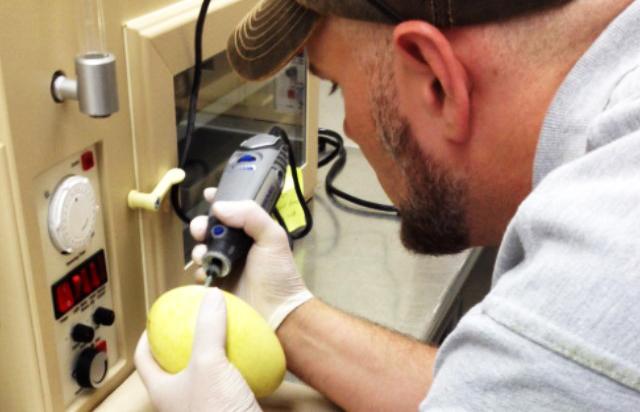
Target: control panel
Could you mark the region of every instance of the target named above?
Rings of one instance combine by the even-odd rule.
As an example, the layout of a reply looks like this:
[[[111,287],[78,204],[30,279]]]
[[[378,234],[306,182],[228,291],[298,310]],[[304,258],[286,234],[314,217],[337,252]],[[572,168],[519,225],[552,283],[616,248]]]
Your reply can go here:
[[[275,79],[275,107],[278,112],[298,114],[303,112],[305,108],[307,83],[306,78],[307,69],[306,64],[306,59],[303,52],[294,57],[290,64]]]
[[[51,305],[51,317],[55,323],[55,342],[51,342],[56,349],[65,405],[68,406],[85,393],[102,385],[109,378],[109,367],[118,361],[117,325],[112,294],[112,283],[109,275],[108,252],[105,239],[103,219],[100,212],[101,208],[99,168],[95,147],[90,147],[58,164],[35,179],[34,186],[40,233],[46,266],[47,287],[50,291]]]

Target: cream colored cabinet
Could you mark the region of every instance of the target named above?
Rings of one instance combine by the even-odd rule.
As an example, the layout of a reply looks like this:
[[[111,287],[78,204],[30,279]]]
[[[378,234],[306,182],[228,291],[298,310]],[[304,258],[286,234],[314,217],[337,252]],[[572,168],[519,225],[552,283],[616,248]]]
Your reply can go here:
[[[54,103],[50,90],[51,79],[57,69],[74,76],[74,60],[80,46],[76,10],[84,0],[48,2],[23,0],[0,2],[0,281],[0,306],[3,311],[0,323],[0,410],[15,411],[90,410],[131,375],[133,350],[145,324],[147,305],[163,290],[192,280],[183,226],[165,198],[156,212],[130,209],[127,201],[130,191],[151,192],[169,169],[176,167],[179,149],[181,89],[193,62],[193,32],[200,1],[112,0],[104,2],[105,45],[115,57],[119,111],[107,118],[95,119],[80,113],[77,102]],[[288,87],[285,80],[261,87],[236,84],[222,76],[206,83],[198,120],[206,126],[226,112],[237,118],[267,106],[275,110],[259,110],[257,121],[288,124],[304,143],[299,151],[304,165],[316,164],[315,128],[316,86],[305,70],[306,91],[303,109],[285,100],[269,102],[265,89],[277,100],[278,90]],[[222,69],[220,57],[231,29],[257,0],[219,0],[211,3],[203,42],[205,58]],[[315,168],[305,167],[306,192],[309,196],[315,184]],[[298,129],[289,116],[296,111],[304,118]],[[186,185],[185,196],[197,198]],[[211,183],[205,178],[199,185]]]

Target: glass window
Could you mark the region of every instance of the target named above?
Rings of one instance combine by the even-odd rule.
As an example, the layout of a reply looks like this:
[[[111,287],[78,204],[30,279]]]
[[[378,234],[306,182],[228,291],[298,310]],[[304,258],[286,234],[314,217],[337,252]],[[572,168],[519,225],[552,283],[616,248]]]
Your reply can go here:
[[[306,107],[306,57],[301,53],[273,79],[257,82],[246,82],[231,69],[224,51],[203,62],[202,78],[194,132],[185,167],[187,176],[181,187],[182,206],[189,216],[208,213],[208,205],[201,195],[205,188],[217,185],[229,157],[244,140],[256,134],[268,132],[273,126],[278,125],[286,131],[292,143],[296,162],[300,166],[305,165]],[[185,136],[190,92],[193,76],[193,68],[174,76],[178,153],[181,158],[186,142]],[[189,261],[194,243],[186,226],[184,232],[185,262]]]

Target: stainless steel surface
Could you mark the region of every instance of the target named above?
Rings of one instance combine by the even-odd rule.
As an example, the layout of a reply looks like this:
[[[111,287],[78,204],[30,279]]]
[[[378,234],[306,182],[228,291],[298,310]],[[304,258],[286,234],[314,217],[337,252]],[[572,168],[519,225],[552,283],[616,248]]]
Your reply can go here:
[[[324,301],[347,312],[421,339],[425,339],[431,323],[452,286],[464,281],[477,255],[477,251],[466,251],[456,255],[441,257],[422,256],[410,253],[402,246],[399,236],[399,221],[393,217],[383,217],[363,211],[351,212],[333,203],[325,194],[324,183],[328,167],[319,170],[319,182],[313,202],[314,230],[304,239],[296,243],[294,252],[298,266],[301,271],[310,290]],[[354,195],[384,203],[389,201],[380,187],[374,173],[358,148],[349,147],[346,167],[335,183],[340,188]]]
[[[438,308],[435,312],[426,334],[426,339],[429,343],[439,346],[449,334],[457,325],[460,320],[469,310],[483,299],[490,292],[493,269],[498,248],[478,248],[473,250],[467,261],[456,277],[452,279],[441,299]]]

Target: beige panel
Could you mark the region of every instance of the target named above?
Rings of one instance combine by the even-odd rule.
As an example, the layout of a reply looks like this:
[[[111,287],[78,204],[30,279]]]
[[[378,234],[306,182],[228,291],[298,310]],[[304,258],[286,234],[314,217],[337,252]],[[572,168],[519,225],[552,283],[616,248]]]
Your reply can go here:
[[[130,70],[129,76],[131,105],[133,110],[132,126],[135,144],[137,185],[130,188],[146,192],[151,191],[169,169],[177,164],[177,151],[175,133],[176,128],[173,100],[173,74],[168,71],[162,59],[150,43],[127,28],[125,32],[127,44],[127,64],[139,70]],[[173,213],[167,198],[158,212],[136,212],[140,221],[144,270],[146,277],[146,295],[148,303],[152,302],[159,293],[177,283],[174,279],[183,273],[181,237],[182,232],[179,220]]]
[[[32,314],[28,296],[28,289],[25,276],[29,271],[24,261],[24,252],[18,224],[19,216],[14,203],[15,198],[12,186],[7,146],[0,142],[0,187],[2,191],[0,197],[0,259],[0,307],[4,309],[0,325],[0,364],[3,370],[0,374],[0,404],[3,410],[45,410],[45,400],[42,395],[47,380],[41,381],[39,358],[35,343],[36,339],[32,325]],[[0,103],[0,135],[3,140],[7,137],[7,130],[1,127],[5,124],[4,108]],[[26,392],[24,388],[32,388]]]
[[[132,354],[138,338],[144,327],[147,303],[163,290],[191,280],[182,266],[182,242],[179,222],[165,202],[158,214],[133,212],[127,208],[126,199],[130,189],[150,190],[166,170],[177,163],[173,98],[173,74],[192,65],[192,24],[201,1],[145,0],[104,0],[107,49],[115,54],[120,112],[106,119],[92,119],[80,113],[76,102],[54,103],[48,90],[54,70],[62,70],[74,77],[74,59],[78,46],[75,15],[79,0],[44,2],[38,0],[0,1],[0,87],[0,133],[0,281],[0,302],[3,312],[0,328],[0,386],[0,410],[64,411],[58,376],[69,368],[57,362],[50,286],[45,275],[46,268],[34,195],[36,179],[69,156],[88,147],[95,147],[100,178],[101,217],[104,221],[110,279],[114,303],[119,357],[103,387],[86,393],[69,410],[89,410],[122,382],[133,370]],[[205,54],[210,55],[224,48],[228,31],[258,0],[220,0],[212,3],[206,27]],[[310,135],[315,136],[315,113],[307,117]],[[127,73],[125,52],[135,69]],[[140,16],[128,29],[123,31],[124,23]],[[314,147],[306,158],[316,159]],[[306,184],[307,194],[313,189],[313,184]],[[316,96],[313,87],[308,96]],[[172,25],[180,30],[166,30]]]
[[[193,35],[199,10],[199,3],[197,2],[195,7],[152,27],[154,28],[145,34],[152,42],[165,61],[168,69],[173,73],[178,73],[187,69],[192,66],[195,58],[193,47]],[[212,56],[226,49],[228,38],[237,24],[257,2],[256,0],[228,0],[224,1],[212,2],[208,10],[207,18],[203,32],[203,56]]]
[[[0,101],[6,102],[7,117],[0,120],[2,140],[10,146],[3,146],[0,186],[2,208],[0,220],[3,229],[1,250],[3,287],[0,292],[3,309],[3,323],[0,332],[3,369],[0,373],[0,382],[7,382],[0,393],[11,398],[0,402],[3,410],[64,410],[58,379],[62,369],[56,362],[50,289],[43,274],[45,269],[35,207],[33,203],[33,183],[36,177],[69,155],[97,143],[103,202],[102,215],[106,226],[109,263],[117,319],[116,324],[121,360],[111,367],[110,379],[100,390],[88,393],[73,409],[88,410],[120,383],[133,369],[132,354],[145,322],[144,290],[137,216],[126,207],[126,194],[135,185],[123,41],[121,26],[123,21],[169,3],[163,0],[104,2],[108,49],[116,55],[121,112],[107,119],[91,119],[80,113],[76,102],[55,105],[49,94],[49,84],[54,70],[61,69],[74,76],[73,65],[77,47],[74,7],[80,5],[79,1],[44,2],[31,0],[1,2],[0,7],[0,24],[3,29],[0,44],[0,58],[5,89],[0,95]],[[8,323],[10,318],[19,321],[19,330]],[[12,170],[11,177],[14,190],[9,186],[8,170]],[[5,229],[7,222],[14,226]],[[5,351],[13,352],[11,358]]]

